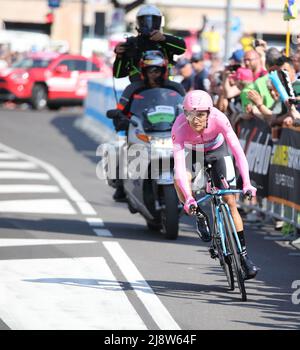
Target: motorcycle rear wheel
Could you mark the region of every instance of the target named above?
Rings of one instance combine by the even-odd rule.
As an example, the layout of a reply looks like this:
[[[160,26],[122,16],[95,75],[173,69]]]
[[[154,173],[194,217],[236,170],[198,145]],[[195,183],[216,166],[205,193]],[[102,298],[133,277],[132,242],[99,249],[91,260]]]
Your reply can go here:
[[[162,200],[163,208],[161,209],[161,213],[162,231],[166,239],[173,240],[177,239],[178,235],[179,227],[179,217],[178,202],[178,198],[175,190],[174,185],[164,185],[162,192]]]

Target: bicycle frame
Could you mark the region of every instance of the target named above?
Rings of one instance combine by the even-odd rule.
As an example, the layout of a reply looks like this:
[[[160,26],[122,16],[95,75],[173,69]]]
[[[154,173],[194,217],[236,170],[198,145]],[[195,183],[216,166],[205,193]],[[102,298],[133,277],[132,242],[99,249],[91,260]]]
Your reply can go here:
[[[239,194],[244,192],[240,190],[233,190],[227,189],[225,190],[212,190],[212,193],[207,193],[204,197],[200,198],[197,202],[198,205],[207,201],[207,200],[211,200],[213,207],[214,211],[213,212],[217,222],[218,230],[220,235],[223,252],[225,257],[229,255],[227,251],[225,241],[225,235],[226,235],[224,226],[223,221],[220,216],[220,206],[222,203],[225,207],[229,215],[228,216],[233,229],[234,235],[236,241],[239,255],[242,251],[240,242],[236,230],[230,210],[227,204],[223,202],[221,198],[225,195],[232,194]]]

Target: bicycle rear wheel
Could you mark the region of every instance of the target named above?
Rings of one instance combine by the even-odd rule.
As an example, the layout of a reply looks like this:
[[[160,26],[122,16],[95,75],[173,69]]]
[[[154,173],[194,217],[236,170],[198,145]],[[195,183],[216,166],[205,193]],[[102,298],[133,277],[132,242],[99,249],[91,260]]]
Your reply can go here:
[[[225,225],[226,235],[228,239],[229,247],[232,254],[232,263],[233,269],[235,273],[238,285],[242,299],[242,301],[247,301],[247,295],[244,282],[243,271],[242,269],[240,256],[237,249],[237,246],[233,231],[234,230],[232,226],[230,218],[226,208],[224,204],[220,204],[222,205],[220,206],[224,224]]]

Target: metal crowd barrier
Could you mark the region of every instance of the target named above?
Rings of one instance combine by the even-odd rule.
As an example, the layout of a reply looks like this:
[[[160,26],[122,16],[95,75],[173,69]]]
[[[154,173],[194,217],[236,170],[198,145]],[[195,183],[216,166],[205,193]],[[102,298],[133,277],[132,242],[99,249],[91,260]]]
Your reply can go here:
[[[284,222],[291,224],[294,228],[294,233],[297,234],[296,229],[300,229],[300,212],[294,208],[287,206],[283,204],[278,204],[268,200],[267,198],[263,198],[260,205],[254,205],[245,203],[241,201],[238,201],[239,205],[243,208],[255,210],[264,214],[268,217],[271,217]]]

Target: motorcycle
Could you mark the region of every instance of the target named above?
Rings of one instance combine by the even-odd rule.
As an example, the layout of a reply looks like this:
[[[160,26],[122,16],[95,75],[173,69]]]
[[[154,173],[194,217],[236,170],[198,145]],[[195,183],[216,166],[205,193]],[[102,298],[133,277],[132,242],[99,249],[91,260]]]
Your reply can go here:
[[[161,231],[167,239],[175,239],[178,237],[179,223],[179,216],[181,207],[174,186],[174,176],[173,171],[174,165],[173,152],[173,148],[171,136],[171,129],[176,117],[180,114],[183,97],[176,91],[166,88],[153,88],[134,94],[130,109],[131,116],[127,136],[127,142],[124,143],[120,153],[120,164],[125,174],[123,182],[124,190],[126,194],[129,211],[132,213],[139,213],[145,218],[147,225],[150,230]]]

